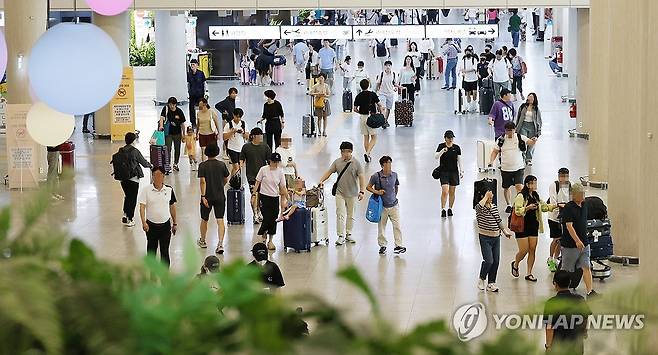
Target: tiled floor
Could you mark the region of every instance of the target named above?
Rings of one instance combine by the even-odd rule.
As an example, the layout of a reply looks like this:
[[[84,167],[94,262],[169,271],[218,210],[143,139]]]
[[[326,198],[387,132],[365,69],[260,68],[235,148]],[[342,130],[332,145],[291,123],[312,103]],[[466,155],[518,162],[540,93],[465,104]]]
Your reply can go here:
[[[287,253],[282,252],[281,227],[277,239],[278,250],[271,256],[281,267],[286,281],[285,294],[307,291],[318,294],[333,302],[351,310],[350,317],[355,320],[366,318],[370,312],[366,299],[353,288],[335,278],[336,270],[353,263],[359,268],[373,289],[386,315],[402,330],[429,319],[450,316],[459,305],[478,300],[486,304],[490,312],[518,311],[543,300],[553,293],[550,278],[545,262],[548,254],[549,238],[545,235],[540,237],[535,274],[540,281],[535,284],[510,277],[509,263],[516,251],[515,240],[503,240],[498,283],[501,289],[499,294],[480,293],[475,286],[481,258],[471,206],[474,180],[482,178],[475,166],[475,140],[491,135],[484,116],[473,114],[458,116],[453,115],[453,93],[440,90],[442,80],[422,82],[423,88],[417,99],[414,128],[390,128],[381,133],[373,158],[386,154],[394,157],[393,169],[398,172],[401,184],[399,196],[406,254],[397,257],[377,255],[376,226],[364,219],[365,201],[358,206],[355,234],[358,244],[335,247],[334,199],[329,196],[331,245],[314,248],[311,253]],[[63,191],[66,200],[58,204],[52,216],[63,221],[71,232],[88,243],[104,258],[121,262],[134,262],[145,254],[145,237],[139,225],[131,229],[120,225],[122,198],[121,187],[110,176],[109,157],[121,144],[95,140],[77,130],[73,138],[76,143],[76,176],[73,184]],[[529,63],[529,72],[524,87],[538,94],[544,121],[543,134],[537,146],[535,164],[528,172],[538,176],[541,195],[545,197],[559,167],[570,167],[573,179],[587,173],[586,141],[569,138],[567,131],[576,125],[568,116],[568,106],[559,100],[566,92],[567,80],[552,77],[544,59],[542,44],[522,43],[520,53]],[[292,65],[286,69],[287,84],[273,88],[284,107],[287,119],[286,131],[293,136],[301,172],[309,184],[314,184],[339,153],[338,146],[343,139],[355,142],[356,157],[362,157],[363,151],[356,115],[339,113],[341,95],[332,96],[333,114],[330,118],[329,137],[324,139],[301,138],[300,122],[310,105],[302,87],[295,85]],[[441,220],[439,207],[440,187],[429,175],[435,166],[433,154],[446,129],[455,131],[457,144],[461,145],[466,173],[459,189],[454,218]],[[181,270],[184,244],[192,245],[198,234],[198,181],[182,159],[182,171],[166,178],[178,195],[179,224],[181,233],[174,238],[171,249],[174,270]],[[158,111],[152,104],[155,82],[138,80],[137,85],[137,128],[143,132],[138,147],[148,155],[148,136],[155,127]],[[256,229],[253,225],[229,226],[224,262],[249,257]],[[246,122],[253,124],[261,112],[264,87],[239,87],[239,106],[246,110]],[[607,283],[595,282],[596,288],[604,292],[609,286],[636,279],[635,269],[613,265],[613,278]],[[0,203],[21,206],[29,195],[3,189],[0,193]],[[217,102],[235,82],[212,82],[210,86],[211,102]],[[371,61],[365,44],[350,43],[350,54],[357,60]],[[216,242],[216,226],[211,222],[208,241],[212,247]],[[403,52],[402,47],[392,50],[397,71]],[[377,162],[366,166],[368,176],[379,169]],[[478,53],[484,44],[474,43]],[[211,247],[199,254],[213,253]],[[373,77],[380,70],[370,68]],[[247,211],[247,220],[251,220],[251,212]]]

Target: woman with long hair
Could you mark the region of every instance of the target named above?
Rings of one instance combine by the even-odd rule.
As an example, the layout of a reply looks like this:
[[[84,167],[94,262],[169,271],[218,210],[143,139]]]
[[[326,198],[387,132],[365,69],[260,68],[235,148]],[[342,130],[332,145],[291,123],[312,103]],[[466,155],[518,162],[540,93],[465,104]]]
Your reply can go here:
[[[215,111],[211,109],[206,98],[201,98],[199,101],[199,109],[197,115],[197,139],[201,148],[202,153],[201,158],[202,162],[208,158],[204,155],[205,148],[211,144],[217,144],[217,133],[218,135],[220,125],[218,115]]]
[[[401,86],[405,89],[402,93],[402,98],[408,98],[414,105],[415,101],[415,84],[417,76],[412,57],[407,55],[404,60],[404,65],[400,72],[400,82]]]
[[[521,56],[517,54],[517,50],[515,48],[511,48],[508,52],[508,58],[512,67],[512,78],[511,91],[515,101],[516,100],[517,94],[517,89],[522,101],[526,99],[523,94],[523,80],[525,77],[525,72],[527,65],[524,60]]]
[[[420,89],[420,75],[422,66],[421,64],[423,56],[418,50],[418,46],[416,42],[411,42],[409,45],[409,49],[406,55],[411,57],[413,61],[413,65],[416,73],[415,88],[416,94]]]
[[[535,261],[535,257],[538,235],[544,231],[542,212],[546,212],[553,211],[557,206],[553,204],[547,204],[542,200],[537,192],[537,178],[532,175],[528,175],[524,180],[524,186],[520,193],[515,197],[513,213],[519,217],[523,217],[523,231],[516,231],[516,238],[518,249],[515,259],[511,264],[512,274],[515,278],[519,276],[519,263],[527,256],[527,272],[524,280],[534,282],[538,281],[532,273]]]
[[[542,118],[536,93],[529,93],[526,99],[526,102],[522,104],[519,108],[516,123],[516,129],[518,133],[529,138],[538,137],[541,135],[542,125]],[[534,145],[528,145],[524,153],[526,166],[532,166],[532,160],[535,147]]]

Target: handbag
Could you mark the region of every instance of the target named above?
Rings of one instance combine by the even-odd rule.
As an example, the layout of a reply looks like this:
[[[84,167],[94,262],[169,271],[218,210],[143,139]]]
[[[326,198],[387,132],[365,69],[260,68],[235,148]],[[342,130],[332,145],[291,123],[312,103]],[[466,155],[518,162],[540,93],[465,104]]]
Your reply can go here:
[[[150,142],[151,145],[162,146],[166,145],[165,144],[165,132],[160,130],[155,130],[152,135]]]
[[[383,209],[383,200],[380,196],[373,193],[369,198],[368,205],[366,211],[366,218],[369,222],[376,223],[380,222]],[[381,176],[378,171],[378,176],[380,185],[380,189],[382,187],[381,180]]]
[[[242,185],[241,170],[237,170],[239,171],[231,177],[229,181],[229,186],[233,189],[237,190],[241,189]]]
[[[336,181],[333,185],[332,187],[332,191],[331,191],[333,196],[336,196],[337,192],[337,185],[343,175],[351,163],[351,161],[346,164],[346,165],[339,174]]]
[[[524,222],[524,216],[519,216],[513,211],[510,215],[510,219],[509,226],[510,230],[511,230],[516,233],[520,233],[524,232],[525,225]]]
[[[432,177],[436,180],[439,180],[441,175],[441,166],[439,166],[435,168],[432,173]]]
[[[321,109],[325,108],[326,101],[324,96],[319,95],[314,97],[314,102],[313,104],[315,109]]]

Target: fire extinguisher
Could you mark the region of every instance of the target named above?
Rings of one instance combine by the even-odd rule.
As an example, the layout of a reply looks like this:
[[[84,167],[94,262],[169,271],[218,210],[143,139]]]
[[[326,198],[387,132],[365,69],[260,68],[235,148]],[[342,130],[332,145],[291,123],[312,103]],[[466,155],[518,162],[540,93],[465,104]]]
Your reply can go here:
[[[577,107],[576,103],[572,103],[570,106],[569,110],[569,114],[570,118],[574,118],[574,120],[577,116]]]

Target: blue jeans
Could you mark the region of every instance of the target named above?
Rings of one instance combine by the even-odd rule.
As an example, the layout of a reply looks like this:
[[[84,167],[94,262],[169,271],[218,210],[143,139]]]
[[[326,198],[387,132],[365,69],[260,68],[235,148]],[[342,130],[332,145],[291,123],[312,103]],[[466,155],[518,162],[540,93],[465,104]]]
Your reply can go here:
[[[549,61],[549,65],[551,69],[554,73],[562,72],[562,68],[555,62],[553,61]]]
[[[512,31],[511,33],[513,45],[516,48],[518,48],[520,37],[520,32],[518,31]]]
[[[458,62],[457,58],[452,58],[454,59],[448,59],[446,63],[445,76],[445,85],[443,86],[450,87],[456,87],[457,83],[456,75],[457,63]],[[449,85],[450,81],[450,75],[452,78],[452,85]]]
[[[537,136],[536,128],[534,122],[529,122],[521,121],[520,126],[519,133],[529,138]],[[524,154],[526,162],[532,161],[534,149],[534,145],[526,145],[526,151]]]
[[[479,238],[483,260],[480,271],[479,279],[488,280],[488,283],[495,283],[497,275],[497,270],[499,265],[500,247],[500,237],[491,237],[480,235]]]

